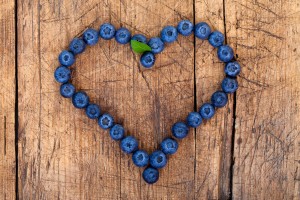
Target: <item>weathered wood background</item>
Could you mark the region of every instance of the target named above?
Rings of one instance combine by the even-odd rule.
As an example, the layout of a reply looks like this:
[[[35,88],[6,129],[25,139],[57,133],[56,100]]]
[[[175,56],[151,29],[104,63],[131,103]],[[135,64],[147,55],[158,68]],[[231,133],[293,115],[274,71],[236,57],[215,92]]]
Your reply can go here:
[[[130,199],[254,199],[300,199],[300,8],[300,2],[296,0],[122,0],[0,0],[0,174],[0,199]],[[122,153],[116,142],[112,142],[107,132],[101,130],[95,121],[88,120],[83,111],[74,109],[69,100],[60,97],[58,84],[54,81],[53,73],[58,64],[57,57],[61,50],[66,48],[73,37],[79,35],[88,27],[98,28],[104,22],[109,21],[117,27],[125,26],[135,33],[144,33],[148,38],[158,35],[164,25],[176,25],[180,19],[189,19],[196,22],[207,21],[212,27],[226,33],[226,42],[232,46],[243,68],[238,80],[240,87],[236,94],[230,96],[229,105],[217,111],[216,116],[196,130],[192,130],[187,138],[180,142],[179,152],[170,158],[167,167],[162,170],[159,182],[148,186],[141,178],[141,170],[134,167],[129,156]],[[215,50],[206,42],[195,40],[193,36],[186,38],[180,37],[175,44],[167,45],[166,50],[158,56],[155,68],[147,71],[140,67],[137,55],[133,54],[128,45],[122,46],[113,41],[101,41],[94,47],[89,49],[77,59],[73,72],[74,82],[78,88],[87,91],[93,101],[101,105],[102,109],[114,115],[119,123],[123,123],[127,130],[140,140],[140,146],[150,152],[156,148],[162,139],[170,134],[170,127],[174,122],[184,119],[187,113],[210,99],[211,94],[219,88],[223,75],[223,64],[218,61]]]

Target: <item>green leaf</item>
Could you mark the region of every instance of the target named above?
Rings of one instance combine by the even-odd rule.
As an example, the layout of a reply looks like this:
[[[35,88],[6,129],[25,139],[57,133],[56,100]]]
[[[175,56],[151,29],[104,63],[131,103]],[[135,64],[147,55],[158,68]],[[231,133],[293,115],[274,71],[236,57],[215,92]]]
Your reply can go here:
[[[152,50],[151,47],[144,43],[140,42],[136,40],[131,40],[131,46],[133,51],[137,53],[143,53],[147,51],[151,51]]]

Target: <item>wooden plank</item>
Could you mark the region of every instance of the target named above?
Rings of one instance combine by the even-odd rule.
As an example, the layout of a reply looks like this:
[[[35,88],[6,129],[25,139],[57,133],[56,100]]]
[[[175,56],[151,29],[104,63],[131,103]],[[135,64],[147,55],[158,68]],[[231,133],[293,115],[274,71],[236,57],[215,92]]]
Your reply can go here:
[[[200,128],[196,129],[196,151],[195,158],[196,162],[195,177],[195,199],[230,199],[230,176],[231,154],[231,148],[233,116],[233,95],[228,95],[229,101],[225,108],[217,109],[215,116],[210,120],[203,123]],[[216,53],[217,51],[207,41],[201,41],[200,39],[196,39],[196,55],[195,59],[196,79],[197,109],[204,103],[209,102],[212,94],[216,91],[221,89],[221,82],[224,77],[224,64],[218,60]],[[196,1],[195,6],[195,17],[196,23],[203,21],[208,23],[211,27],[213,31],[218,30],[223,33],[225,33],[223,11],[223,0],[216,1]]]
[[[16,171],[15,148],[15,92],[16,87],[15,72],[15,5],[14,1],[4,0],[0,0],[0,74],[0,136],[1,134],[0,141],[0,199],[16,199]]]
[[[120,65],[130,66],[119,73],[127,73],[127,82],[124,83],[120,82],[120,87],[129,88],[129,93],[124,93],[114,94],[115,97],[122,97],[126,103],[120,102],[120,105],[125,112],[121,115],[125,125],[129,132],[139,139],[141,148],[146,150],[150,153],[158,148],[161,141],[166,137],[171,135],[171,127],[177,120],[184,120],[187,113],[193,109],[193,103],[194,99],[193,90],[194,72],[193,37],[184,38],[180,36],[177,42],[167,45],[164,52],[156,56],[157,60],[155,66],[152,70],[146,70],[140,67],[138,55],[134,55],[128,47],[122,48],[117,54]],[[143,181],[141,176],[143,169],[139,170],[133,165],[130,156],[122,154],[121,189],[121,199],[192,199],[194,191],[194,135],[192,130],[189,136],[181,142],[178,152],[173,156],[171,156],[166,167],[160,171],[160,179],[155,185],[148,185]],[[145,34],[148,38],[159,36],[160,32],[164,26],[169,25],[176,26],[180,19],[188,19],[193,20],[193,0],[184,1],[168,0],[151,2],[144,0],[123,0],[121,6],[121,13],[120,17],[122,25],[129,28],[134,34],[139,33]]]
[[[234,145],[234,158],[235,156],[233,183],[233,199],[300,199],[300,186],[299,182],[300,172],[300,155],[299,151],[300,133],[300,113],[299,109],[300,97],[299,45],[300,17],[300,8],[299,1],[294,0],[284,1],[240,0],[242,1],[226,1],[225,7],[229,43],[233,43],[243,68],[242,72],[239,78],[240,88],[237,93],[236,126],[236,131]]]
[[[38,2],[36,1],[23,1],[25,2],[18,1],[18,9],[17,13],[18,19],[18,77],[19,85],[18,89],[19,99],[19,114],[18,153],[19,151],[18,157],[19,165],[18,169],[19,181],[19,197],[22,199],[38,199],[42,196],[41,191],[43,186],[40,179],[41,155],[41,115],[41,83],[39,38],[39,17]]]
[[[111,142],[108,134],[100,129],[95,121],[88,120],[83,111],[74,109],[70,101],[59,96],[59,85],[53,80],[53,73],[58,64],[57,57],[60,52],[67,47],[72,38],[79,35],[88,27],[98,28],[101,23],[105,21],[115,22],[115,12],[119,12],[118,3],[107,1],[101,2],[93,0],[83,2],[73,1],[44,1],[19,1],[18,17],[19,21],[19,75],[20,85],[19,90],[20,110],[19,175],[19,189],[21,198],[30,199],[118,199],[120,195],[120,158],[118,144]],[[119,91],[116,87],[118,81],[114,81],[126,75],[118,73],[118,65],[109,58],[118,46],[114,43],[101,42],[93,48],[89,48],[77,60],[73,70],[73,82],[79,89],[86,90],[92,101],[100,104],[103,111],[110,111],[115,115],[119,99],[114,96]]]

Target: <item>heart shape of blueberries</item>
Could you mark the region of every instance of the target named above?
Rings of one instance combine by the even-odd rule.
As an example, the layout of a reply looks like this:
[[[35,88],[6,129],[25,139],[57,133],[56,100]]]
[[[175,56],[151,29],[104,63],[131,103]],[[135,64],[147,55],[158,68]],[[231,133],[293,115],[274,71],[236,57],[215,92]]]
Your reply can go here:
[[[143,172],[142,176],[145,181],[150,184],[157,182],[159,177],[159,173],[158,169],[163,168],[167,163],[167,156],[173,154],[178,150],[178,140],[185,138],[188,134],[190,128],[196,128],[201,124],[203,120],[208,120],[214,116],[216,108],[220,108],[225,106],[228,100],[227,94],[236,92],[238,85],[236,77],[240,72],[240,64],[235,60],[232,48],[224,44],[224,35],[218,31],[211,32],[210,26],[206,22],[201,22],[195,25],[186,19],[178,23],[176,28],[172,26],[167,26],[162,29],[160,37],[153,37],[148,42],[146,37],[140,34],[132,36],[128,29],[122,27],[117,30],[112,24],[106,23],[101,25],[99,31],[90,28],[86,30],[80,38],[74,38],[69,45],[69,49],[61,52],[59,56],[59,61],[61,65],[55,70],[54,75],[57,82],[61,83],[60,90],[60,94],[66,98],[71,98],[75,108],[84,109],[88,118],[97,120],[100,127],[105,130],[109,130],[110,136],[114,141],[120,141],[120,146],[123,152],[131,154],[133,163],[138,167],[146,167]],[[155,62],[155,55],[163,51],[166,43],[171,43],[178,39],[178,33],[184,36],[188,36],[194,33],[197,38],[203,40],[207,39],[212,46],[218,49],[217,54],[220,60],[225,63],[225,72],[226,76],[222,82],[222,90],[214,92],[209,103],[205,103],[200,107],[199,112],[190,112],[186,118],[186,122],[178,122],[173,125],[171,129],[173,137],[166,138],[161,142],[160,149],[153,152],[150,155],[145,151],[138,148],[138,142],[136,138],[132,136],[125,136],[125,131],[123,126],[115,122],[113,116],[107,113],[102,113],[99,106],[90,102],[89,97],[85,91],[77,91],[74,85],[69,82],[71,78],[71,71],[69,67],[75,62],[75,56],[83,52],[87,46],[91,46],[96,44],[100,37],[105,40],[109,40],[113,38],[120,44],[128,44],[131,40],[131,47],[135,52],[142,53],[140,60],[141,65],[146,68],[151,68]]]

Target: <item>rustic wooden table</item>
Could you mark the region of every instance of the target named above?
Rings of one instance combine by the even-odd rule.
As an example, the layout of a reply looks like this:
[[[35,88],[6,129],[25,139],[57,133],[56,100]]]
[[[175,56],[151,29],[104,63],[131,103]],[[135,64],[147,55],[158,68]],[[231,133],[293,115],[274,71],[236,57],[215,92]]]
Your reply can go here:
[[[87,0],[83,1],[77,0],[0,0],[0,134],[0,199],[130,199],[254,199],[300,199],[300,16],[300,2],[296,0],[196,0]],[[127,26],[132,32],[145,34],[148,38],[158,35],[163,26],[177,24],[180,19],[189,19],[196,22],[207,21],[213,28],[226,33],[226,41],[233,47],[242,66],[242,72],[238,78],[240,87],[236,94],[229,96],[229,105],[217,111],[216,116],[196,130],[191,130],[188,137],[181,141],[178,153],[170,158],[167,165],[161,172],[160,180],[155,185],[148,185],[141,178],[142,169],[134,167],[129,156],[122,153],[117,143],[112,141],[107,132],[100,129],[96,122],[88,119],[82,110],[74,109],[69,99],[62,98],[59,94],[59,85],[54,81],[53,73],[58,64],[57,57],[61,50],[67,48],[69,42],[74,36],[78,36],[88,27],[98,28],[104,22],[109,21],[118,27]],[[218,61],[215,50],[206,41],[194,40],[193,36],[185,38],[180,36],[177,42],[167,46],[165,52],[157,56],[156,66],[151,70],[143,70],[138,63],[139,56],[130,51],[129,45],[120,45],[113,41],[101,41],[93,48],[89,48],[77,59],[73,73],[75,86],[88,92],[92,101],[100,104],[102,110],[113,114],[118,122],[123,124],[130,133],[139,139],[141,147],[149,151],[156,149],[163,138],[171,134],[170,127],[174,122],[184,119],[187,113],[210,99],[211,94],[219,88],[223,75],[223,64]]]

